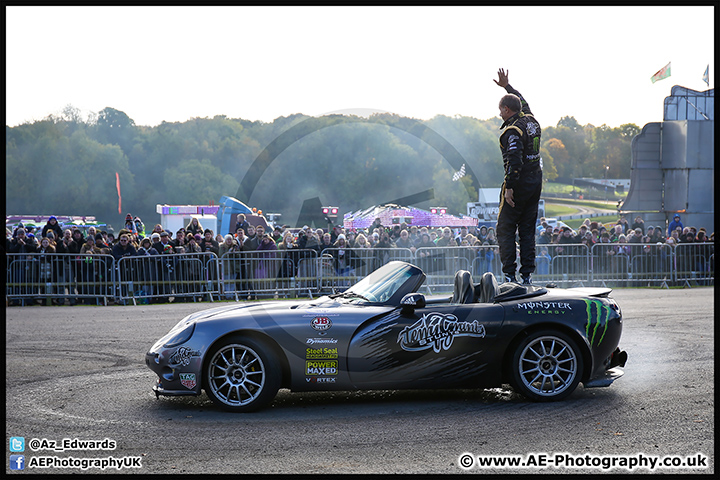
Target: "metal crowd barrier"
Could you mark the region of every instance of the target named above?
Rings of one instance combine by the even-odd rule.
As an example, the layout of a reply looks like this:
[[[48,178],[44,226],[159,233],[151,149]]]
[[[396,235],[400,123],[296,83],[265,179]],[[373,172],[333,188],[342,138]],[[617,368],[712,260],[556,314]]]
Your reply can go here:
[[[316,251],[299,249],[226,253],[220,258],[210,252],[187,254],[124,257],[117,261],[110,255],[44,254],[7,254],[6,302],[34,305],[38,300],[46,304],[86,303],[104,305],[110,302],[140,304],[167,301],[214,301],[220,299],[289,298],[310,297],[343,290],[379,267],[393,260],[403,260],[419,266],[428,275],[424,287],[427,294],[452,292],[455,271],[462,269],[470,271],[477,282],[489,270],[503,281],[498,246],[438,247],[414,249],[349,249],[327,248],[320,255]],[[674,247],[666,244],[598,244],[589,247],[583,244],[557,245],[536,245],[536,269],[532,280],[537,284],[554,283],[560,286],[655,287],[714,285],[714,243],[680,244]]]

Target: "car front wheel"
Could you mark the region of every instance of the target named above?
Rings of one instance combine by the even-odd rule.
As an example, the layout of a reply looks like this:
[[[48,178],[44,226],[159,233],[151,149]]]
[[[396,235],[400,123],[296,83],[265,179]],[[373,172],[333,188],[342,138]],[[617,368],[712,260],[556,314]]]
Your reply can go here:
[[[535,401],[551,401],[563,399],[571,394],[578,387],[583,369],[583,361],[581,352],[576,343],[568,336],[558,331],[547,330],[532,333],[519,344],[514,353],[512,363],[512,373],[513,387],[521,394]]]
[[[207,394],[214,403],[225,410],[235,412],[251,412],[267,406],[275,397],[280,386],[281,378],[279,363],[268,347],[261,343],[252,339],[243,337],[231,337],[212,349],[205,366],[205,389]]]

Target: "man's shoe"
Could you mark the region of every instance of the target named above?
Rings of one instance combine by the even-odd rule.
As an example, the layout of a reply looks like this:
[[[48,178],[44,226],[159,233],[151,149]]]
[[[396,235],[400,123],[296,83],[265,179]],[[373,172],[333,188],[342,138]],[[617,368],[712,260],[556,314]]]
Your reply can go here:
[[[517,283],[517,281],[515,275],[511,275],[505,274],[505,283],[511,282],[513,283]]]
[[[524,276],[523,274],[522,279],[522,285],[530,285],[532,284],[531,275]]]

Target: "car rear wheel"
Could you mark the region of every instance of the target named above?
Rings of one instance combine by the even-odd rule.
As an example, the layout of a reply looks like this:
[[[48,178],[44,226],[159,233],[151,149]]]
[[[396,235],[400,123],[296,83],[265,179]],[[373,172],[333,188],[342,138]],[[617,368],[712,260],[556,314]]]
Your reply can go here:
[[[236,412],[251,412],[266,406],[274,399],[280,386],[281,378],[279,363],[269,348],[260,342],[246,337],[237,336],[226,339],[210,351],[205,367],[205,389],[207,394],[214,403],[225,410]]]
[[[512,363],[512,373],[513,387],[521,394],[535,401],[551,401],[563,399],[570,395],[578,386],[583,369],[583,361],[581,352],[576,343],[569,337],[561,332],[550,330],[533,332],[519,344],[514,353]]]

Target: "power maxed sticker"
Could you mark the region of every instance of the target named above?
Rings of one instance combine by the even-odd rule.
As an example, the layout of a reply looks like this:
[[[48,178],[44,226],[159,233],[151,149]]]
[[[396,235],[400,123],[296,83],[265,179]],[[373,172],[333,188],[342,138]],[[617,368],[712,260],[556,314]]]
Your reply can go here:
[[[334,376],[338,374],[338,360],[320,360],[318,361],[306,361],[306,376]]]

